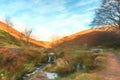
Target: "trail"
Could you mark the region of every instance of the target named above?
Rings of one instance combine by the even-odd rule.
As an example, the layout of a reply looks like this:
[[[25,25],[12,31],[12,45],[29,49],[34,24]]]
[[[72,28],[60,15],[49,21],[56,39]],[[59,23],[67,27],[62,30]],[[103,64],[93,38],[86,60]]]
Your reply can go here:
[[[107,58],[108,62],[107,60],[107,65],[105,69],[104,70],[97,73],[97,75],[98,75],[105,78],[105,80],[120,80],[120,61],[116,55],[110,52],[108,53],[107,54]]]

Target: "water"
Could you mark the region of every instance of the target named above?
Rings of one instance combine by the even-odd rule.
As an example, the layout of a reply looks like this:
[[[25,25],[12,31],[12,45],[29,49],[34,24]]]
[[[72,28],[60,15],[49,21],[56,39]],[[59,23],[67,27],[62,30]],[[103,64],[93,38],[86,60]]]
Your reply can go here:
[[[59,76],[58,75],[57,73],[45,72],[42,71],[42,68],[48,64],[44,64],[40,66],[37,66],[33,72],[26,74],[25,73],[22,77],[22,80],[24,80],[24,79],[29,77],[33,75],[38,72],[40,72],[44,74],[45,74],[48,79],[54,79]]]
[[[55,73],[45,72],[48,78],[50,79],[54,79],[59,76],[58,75],[58,74]]]

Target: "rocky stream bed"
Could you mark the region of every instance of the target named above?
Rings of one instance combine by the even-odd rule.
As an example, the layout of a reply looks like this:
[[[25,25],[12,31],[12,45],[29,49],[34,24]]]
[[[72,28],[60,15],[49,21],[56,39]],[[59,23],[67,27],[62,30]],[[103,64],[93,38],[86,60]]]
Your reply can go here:
[[[45,71],[42,71],[42,67],[43,68],[50,63],[46,63],[39,66],[36,66],[34,71],[30,73],[24,74],[20,80],[52,80],[56,78],[57,76],[58,78],[58,74],[57,73],[53,73]]]

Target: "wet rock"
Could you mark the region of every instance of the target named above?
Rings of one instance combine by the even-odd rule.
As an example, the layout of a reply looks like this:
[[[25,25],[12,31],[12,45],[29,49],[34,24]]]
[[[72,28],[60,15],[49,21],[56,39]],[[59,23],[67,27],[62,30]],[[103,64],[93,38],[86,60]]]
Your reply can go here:
[[[49,64],[47,65],[42,69],[43,71],[47,70],[52,67],[52,64]]]

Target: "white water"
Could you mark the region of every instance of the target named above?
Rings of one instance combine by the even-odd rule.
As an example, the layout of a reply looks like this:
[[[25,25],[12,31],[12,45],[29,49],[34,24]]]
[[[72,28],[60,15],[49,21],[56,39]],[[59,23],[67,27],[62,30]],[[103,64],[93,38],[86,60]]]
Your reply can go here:
[[[58,74],[55,73],[45,72],[48,78],[50,79],[54,79],[58,77]]]
[[[49,80],[50,79],[54,79],[59,76],[58,75],[57,73],[45,72],[41,71],[41,68],[44,66],[39,66],[41,67],[36,67],[35,71],[31,72],[33,73],[26,74],[23,76],[23,80],[26,78],[30,77],[30,76],[35,74],[37,72],[41,72],[47,76]]]

